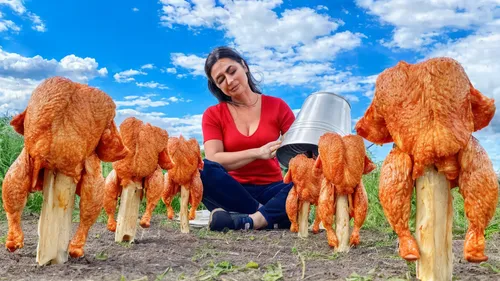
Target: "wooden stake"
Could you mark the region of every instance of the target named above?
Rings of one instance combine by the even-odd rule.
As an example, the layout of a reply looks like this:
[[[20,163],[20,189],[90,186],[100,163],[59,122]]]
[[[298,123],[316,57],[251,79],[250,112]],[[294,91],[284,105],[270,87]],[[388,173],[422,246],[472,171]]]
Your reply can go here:
[[[309,212],[310,202],[304,201],[303,201],[301,205],[301,209],[299,213],[298,219],[299,229],[298,236],[302,238],[307,238],[308,236],[308,222]]]
[[[120,205],[118,214],[117,219],[117,224],[115,236],[115,242],[133,242],[136,234],[138,218],[139,209],[141,201],[142,188],[141,183],[132,182],[122,189],[120,200]]]
[[[337,252],[348,252],[350,248],[349,245],[350,232],[349,227],[349,215],[348,200],[346,195],[336,196],[336,234],[338,239],[339,245],[337,249],[334,250]]]
[[[453,264],[452,241],[452,225],[453,221],[452,212],[452,196],[450,190],[450,184],[443,173],[438,173],[433,167],[426,167],[424,175],[417,179],[416,184],[416,197],[417,201],[416,220],[416,238],[420,253],[420,258],[417,262],[416,273],[417,278],[423,281],[445,281],[452,280]]]
[[[180,213],[180,225],[181,233],[188,233],[190,232],[189,225],[188,211],[189,197],[189,193],[190,193],[189,189],[188,189],[183,186],[181,186],[181,192]]]
[[[43,194],[43,202],[38,227],[38,233],[39,237],[36,260],[40,266],[49,263],[54,264],[60,264],[65,263],[68,259],[68,248],[70,241],[72,218],[76,188],[76,184],[72,178],[60,173],[54,173],[54,170],[45,169],[44,173]]]

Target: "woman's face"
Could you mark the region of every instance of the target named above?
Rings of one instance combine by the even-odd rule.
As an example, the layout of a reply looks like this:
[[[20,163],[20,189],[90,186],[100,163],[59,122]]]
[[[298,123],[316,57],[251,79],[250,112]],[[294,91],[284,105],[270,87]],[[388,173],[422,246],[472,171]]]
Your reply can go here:
[[[243,66],[239,63],[231,59],[227,58],[222,58],[217,61],[213,66],[211,72],[212,79],[221,91],[228,96],[232,97],[237,96],[246,91],[249,87],[248,83],[247,70],[246,66]]]

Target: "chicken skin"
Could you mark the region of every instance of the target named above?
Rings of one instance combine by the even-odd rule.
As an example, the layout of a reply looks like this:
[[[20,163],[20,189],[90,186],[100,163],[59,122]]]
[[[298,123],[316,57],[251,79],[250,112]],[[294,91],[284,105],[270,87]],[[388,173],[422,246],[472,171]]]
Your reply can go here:
[[[335,196],[347,195],[349,207],[349,217],[354,219],[354,227],[350,239],[350,245],[359,245],[359,231],[363,224],[366,217],[368,206],[367,194],[362,181],[362,175],[370,173],[376,167],[366,155],[365,147],[362,137],[355,135],[349,135],[342,137],[336,133],[329,132],[320,137],[318,145],[319,155],[314,165],[313,171],[324,175],[321,186],[320,195],[318,201],[318,213],[322,222],[326,229],[328,242],[331,247],[338,247],[338,240],[332,226],[335,213]]]
[[[172,220],[174,216],[174,211],[171,205],[172,200],[176,194],[180,192],[182,186],[183,187],[189,190],[189,203],[191,204],[191,208],[189,212],[189,220],[193,220],[196,214],[196,210],[202,199],[203,193],[203,187],[200,176],[199,170],[202,170],[204,164],[201,155],[199,144],[194,138],[187,140],[182,135],[178,138],[174,137],[170,137],[168,144],[168,156],[173,166],[165,175],[165,187],[162,199],[167,207],[167,217]]]
[[[152,213],[161,197],[162,191],[164,187],[162,169],[170,169],[172,165],[168,157],[167,151],[168,147],[168,133],[164,130],[148,123],[144,124],[141,120],[131,117],[123,121],[120,127],[120,132],[126,147],[131,151],[124,159],[113,163],[113,169],[107,177],[105,185],[104,208],[108,218],[107,228],[111,231],[116,231],[116,225],[115,214],[118,196],[120,196],[123,188],[133,181],[140,183],[144,189],[147,201],[146,210],[140,222],[141,227],[146,228],[150,227],[150,221]]]
[[[100,90],[59,77],[53,77],[42,82],[33,92],[26,110],[12,119],[11,124],[17,132],[25,136],[25,145],[21,153],[8,170],[3,182],[2,191],[3,205],[7,215],[9,230],[6,241],[6,248],[11,252],[23,247],[24,235],[21,228],[21,216],[29,193],[43,190],[45,168],[72,178],[77,185],[76,194],[80,196],[80,224],[69,246],[69,254],[74,257],[84,256],[83,249],[88,231],[96,220],[102,207],[102,194],[104,186],[104,179],[101,172],[100,160],[110,162],[124,158],[128,152],[113,120],[116,106],[110,97]]]
[[[322,173],[313,173],[313,168],[315,160],[306,156],[303,154],[299,154],[290,160],[289,165],[289,169],[286,174],[283,181],[287,184],[293,182],[293,186],[288,195],[286,202],[286,211],[291,223],[290,231],[294,232],[298,232],[298,215],[304,202],[308,202],[313,205],[317,206],[323,177]],[[316,215],[312,230],[314,234],[319,232],[319,226],[320,222],[319,215]]]
[[[495,114],[494,100],[486,97],[473,87],[461,65],[451,58],[434,58],[417,64],[402,62],[380,74],[377,79],[374,99],[362,118],[358,122],[355,127],[358,134],[370,141],[379,144],[394,142],[395,146],[383,163],[379,187],[379,197],[387,218],[400,240],[400,256],[408,260],[414,260],[421,257],[415,240],[409,231],[410,201],[416,179],[422,175],[426,166],[434,166],[445,175],[453,187],[460,185],[460,192],[465,200],[465,211],[470,223],[464,247],[464,257],[471,262],[479,262],[488,259],[484,254],[484,231],[494,212],[498,198],[498,186],[491,162],[479,143],[472,137],[472,133],[487,126]]]

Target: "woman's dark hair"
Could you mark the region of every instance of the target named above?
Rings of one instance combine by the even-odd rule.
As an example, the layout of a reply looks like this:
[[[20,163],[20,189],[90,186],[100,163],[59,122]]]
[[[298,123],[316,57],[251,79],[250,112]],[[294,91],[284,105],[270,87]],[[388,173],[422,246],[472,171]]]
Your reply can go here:
[[[228,58],[233,60],[237,62],[241,65],[246,67],[248,71],[247,73],[249,87],[254,93],[262,94],[258,87],[255,79],[252,75],[248,64],[243,58],[240,54],[233,49],[229,47],[224,46],[215,48],[208,56],[205,62],[205,71],[208,81],[208,87],[210,91],[220,102],[224,102],[233,103],[231,97],[226,95],[219,89],[214,81],[211,76],[211,71],[214,64],[220,59],[224,58]]]

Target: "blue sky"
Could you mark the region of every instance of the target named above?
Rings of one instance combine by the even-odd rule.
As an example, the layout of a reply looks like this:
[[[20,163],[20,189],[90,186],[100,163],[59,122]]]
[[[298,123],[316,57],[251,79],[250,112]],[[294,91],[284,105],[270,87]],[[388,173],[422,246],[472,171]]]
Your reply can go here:
[[[38,1],[0,0],[0,114],[11,114],[23,110],[33,89],[45,78],[60,75],[97,87],[113,97],[117,105],[117,122],[132,115],[166,129],[170,135],[183,135],[201,140],[201,117],[204,110],[217,102],[207,90],[203,69],[204,60],[212,48],[222,45],[234,46],[248,61],[264,93],[282,98],[294,109],[299,110],[306,96],[317,91],[331,91],[345,96],[351,102],[353,123],[362,116],[372,99],[375,80],[379,73],[401,60],[413,63],[432,57],[447,56],[455,58],[463,65],[473,84],[484,94],[495,99],[498,108],[500,98],[500,2],[496,0],[475,1],[455,0],[440,1],[424,0],[292,1],[270,0],[253,1],[173,0],[149,1]],[[500,118],[498,112],[489,127],[475,133],[493,161],[496,170],[500,170]],[[378,161],[383,160],[390,148],[374,146],[370,149]]]

